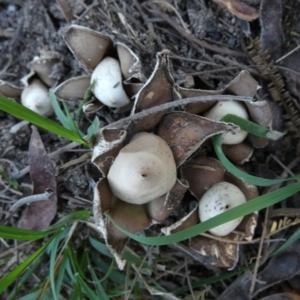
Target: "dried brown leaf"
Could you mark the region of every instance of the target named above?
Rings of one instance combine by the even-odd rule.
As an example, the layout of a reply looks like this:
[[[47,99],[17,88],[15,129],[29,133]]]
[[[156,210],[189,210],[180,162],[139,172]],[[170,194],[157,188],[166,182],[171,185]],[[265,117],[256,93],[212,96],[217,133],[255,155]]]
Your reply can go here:
[[[221,5],[227,9],[238,18],[248,21],[251,21],[257,19],[259,15],[257,11],[253,8],[245,3],[238,0],[212,0],[215,2]]]
[[[282,24],[282,15],[283,5],[282,0],[261,0],[260,13],[261,35],[260,37],[261,47],[262,52],[267,52],[271,56],[272,60],[278,59],[281,55],[282,39],[283,35]]]
[[[18,225],[19,228],[34,230],[42,230],[48,227],[56,214],[57,206],[56,184],[55,169],[45,150],[39,134],[36,128],[32,126],[32,133],[29,146],[29,159],[30,173],[34,188],[33,191],[33,195],[44,193],[47,189],[51,189],[54,192],[48,200],[34,202],[29,205],[25,211]]]

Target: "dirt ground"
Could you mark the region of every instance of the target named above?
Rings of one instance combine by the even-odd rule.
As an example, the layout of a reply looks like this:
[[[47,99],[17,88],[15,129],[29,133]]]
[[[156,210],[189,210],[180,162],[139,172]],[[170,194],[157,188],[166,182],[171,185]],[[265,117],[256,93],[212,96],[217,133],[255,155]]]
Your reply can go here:
[[[145,77],[149,78],[155,66],[157,53],[165,49],[170,50],[170,61],[175,84],[187,88],[207,90],[221,90],[243,70],[248,71],[261,87],[255,97],[268,101],[272,109],[274,130],[287,130],[287,134],[281,139],[255,151],[249,162],[242,166],[248,172],[260,177],[269,178],[300,173],[300,65],[299,61],[300,27],[300,1],[268,0],[207,1],[203,0],[128,1],[116,0],[66,0],[48,1],[36,0],[14,1],[0,0],[0,79],[21,87],[20,79],[29,73],[31,60],[43,51],[56,51],[60,60],[51,76],[58,84],[70,78],[87,73],[76,60],[61,36],[71,24],[81,25],[110,36],[113,42],[124,42],[140,59]],[[300,277],[299,242],[278,258],[267,259],[268,254],[279,244],[275,242],[264,245],[258,273],[254,275],[249,270],[236,276],[206,286],[206,293],[199,293],[203,288],[191,287],[176,298],[160,296],[165,299],[297,299],[300,295]],[[8,200],[16,200],[32,193],[32,183],[29,174],[25,171],[28,164],[28,152],[31,129],[29,125],[23,127],[14,135],[9,130],[18,120],[0,110],[0,170],[24,170],[24,175],[18,177],[19,187],[6,190],[1,178],[0,207],[0,221],[2,225],[17,226],[22,210],[10,217],[5,217],[10,205]],[[81,156],[83,152],[66,152],[54,160],[57,175],[58,205],[55,221],[70,212],[83,209],[92,210],[93,189],[86,177],[87,171],[95,179],[101,175],[90,162],[61,169],[64,164]],[[167,272],[159,272],[155,280],[170,293],[182,286],[187,278],[191,281],[225,273],[225,269],[205,265],[183,246],[172,245],[155,248],[158,265],[163,265]],[[258,254],[259,244],[240,245],[240,258],[236,269],[246,267]],[[64,139],[41,130],[40,135],[48,154],[69,143]],[[175,222],[191,208],[183,202],[174,213],[161,224],[150,227],[149,234],[158,234],[160,228]],[[105,107],[96,113],[102,127],[125,116]],[[83,240],[89,235],[98,238],[96,233],[91,229],[81,227],[81,231],[72,238],[79,252]],[[292,208],[299,212],[291,218],[299,217],[300,195],[296,194],[277,207]],[[267,221],[272,225],[272,219],[265,220],[265,212],[260,212],[255,237],[260,237],[264,229],[263,222]],[[130,240],[127,246],[143,257],[148,249]],[[280,242],[297,230],[297,226],[291,226],[274,237]],[[157,299],[144,288],[144,299]],[[250,283],[256,280],[256,288],[249,294]],[[75,102],[70,102],[69,107],[71,111],[79,105]],[[92,115],[84,117],[83,124],[92,120]],[[0,242],[0,258],[6,247]],[[17,264],[7,267],[6,272],[12,270]],[[209,146],[203,153],[210,152]],[[260,189],[261,194],[268,190]]]

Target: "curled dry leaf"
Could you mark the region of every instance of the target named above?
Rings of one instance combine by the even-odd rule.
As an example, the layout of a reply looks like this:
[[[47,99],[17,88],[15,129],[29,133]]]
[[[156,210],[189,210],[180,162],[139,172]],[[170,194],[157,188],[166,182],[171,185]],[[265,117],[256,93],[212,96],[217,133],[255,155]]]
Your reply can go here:
[[[189,161],[181,167],[183,176],[188,183],[190,192],[199,200],[209,188],[219,182],[228,182],[239,188],[244,195],[247,201],[251,200],[259,195],[256,187],[252,185],[248,184],[229,173],[225,173],[224,168],[218,160],[208,157],[199,157]],[[204,236],[199,235],[190,239],[188,243],[189,247],[199,255],[200,259],[204,264],[231,269],[235,267],[238,261],[238,243],[233,243],[220,241]],[[257,222],[257,212],[244,217],[241,223],[237,226],[235,230],[224,237],[228,240],[238,241],[243,238],[249,241],[252,239]],[[200,223],[198,206],[186,216],[172,225],[162,229],[162,232],[167,235],[178,232]]]
[[[221,5],[227,9],[234,15],[239,18],[247,21],[251,21],[257,19],[259,15],[257,11],[252,7],[241,1],[237,0],[212,0],[215,2]]]
[[[283,2],[280,0],[262,0],[260,7],[260,15],[261,33],[260,38],[261,44],[261,48],[262,52],[266,52],[270,55],[272,60],[277,60],[281,55],[282,44],[283,32],[282,26]]]
[[[18,228],[33,230],[42,230],[48,227],[56,214],[57,206],[56,184],[55,169],[46,152],[36,127],[32,127],[32,133],[29,146],[29,159],[30,173],[34,188],[33,191],[33,195],[44,193],[47,189],[51,189],[53,193],[48,200],[37,201],[30,204],[26,209],[18,224]]]
[[[117,62],[120,66],[121,75],[119,74],[122,78],[122,85],[128,98],[130,98],[137,93],[145,79],[141,69],[142,69],[140,61],[136,54],[125,45],[121,43],[114,44],[110,37],[101,33],[88,28],[76,25],[71,25],[64,32],[63,37],[67,45],[81,66],[89,72],[94,71],[104,58],[110,57],[117,60]],[[91,84],[91,77],[85,75],[72,78],[58,85],[54,91],[59,98],[67,100],[78,99],[82,99],[85,92]],[[102,107],[101,99],[93,99],[85,105],[84,112],[94,112]],[[96,79],[96,85],[99,83]],[[110,70],[106,72],[109,74]]]

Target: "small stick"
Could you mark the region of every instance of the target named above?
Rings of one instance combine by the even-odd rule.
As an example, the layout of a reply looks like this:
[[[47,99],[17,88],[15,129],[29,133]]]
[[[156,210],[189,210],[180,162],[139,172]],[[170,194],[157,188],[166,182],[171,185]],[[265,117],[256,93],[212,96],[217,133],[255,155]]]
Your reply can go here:
[[[171,111],[175,108],[179,106],[185,106],[192,103],[211,101],[237,100],[238,101],[249,102],[254,101],[252,97],[239,96],[227,95],[210,95],[208,96],[203,96],[186,98],[174,101],[168,102],[152,108],[146,109],[133,115],[126,117],[108,125],[104,128],[110,129],[113,128],[117,128],[119,129],[128,124],[132,121],[136,121],[145,117],[146,116],[159,112],[167,113]]]
[[[46,189],[44,193],[32,195],[25,197],[20,199],[10,207],[9,211],[12,212],[16,210],[22,206],[22,205],[27,204],[27,205],[33,202],[48,200],[53,194],[55,192],[51,189]]]
[[[264,242],[267,232],[267,225],[269,212],[269,208],[266,209],[266,210],[264,222],[263,229],[260,242],[256,260],[253,272],[251,284],[249,292],[251,296],[254,292],[255,286],[255,284],[257,280],[258,269],[260,265],[261,258]]]
[[[24,120],[20,122],[19,122],[13,126],[11,128],[9,132],[13,134],[17,133],[22,127],[28,124],[29,124],[29,122],[25,120]]]

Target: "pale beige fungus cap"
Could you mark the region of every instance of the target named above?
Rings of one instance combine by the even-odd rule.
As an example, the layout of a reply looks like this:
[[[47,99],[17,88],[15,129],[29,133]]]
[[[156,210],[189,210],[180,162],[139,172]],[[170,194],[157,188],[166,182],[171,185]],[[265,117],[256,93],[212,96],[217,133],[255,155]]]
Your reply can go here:
[[[52,115],[53,111],[52,105],[48,94],[49,92],[47,87],[38,79],[33,79],[29,86],[24,88],[21,95],[21,101],[22,105],[41,115],[45,116],[49,116]]]
[[[107,177],[111,190],[115,196],[124,201],[136,204],[143,204],[155,199],[169,192],[176,183],[176,165],[171,150],[165,141],[159,137],[153,134],[144,132],[134,135],[129,144],[122,148],[111,167]]]
[[[212,218],[230,209],[242,204],[246,202],[246,197],[239,188],[232,184],[227,182],[219,182],[211,187],[202,197],[199,204],[199,217],[202,223],[203,222]],[[223,236],[227,235],[235,229],[239,225],[243,218],[244,217],[240,217],[216,227],[210,230],[211,233],[217,236]]]
[[[91,83],[95,81],[95,84],[93,88],[93,92],[96,98],[106,105],[110,107],[122,107],[126,105],[130,102],[128,97],[123,89],[121,68],[119,62],[115,59],[111,57],[106,57],[99,63],[93,72],[91,79]]]
[[[205,117],[216,121],[220,121],[224,116],[228,114],[232,114],[237,116],[248,120],[249,118],[247,111],[244,105],[240,102],[231,100],[233,101],[218,101],[216,105],[203,115]],[[245,139],[247,135],[247,131],[240,130],[240,131],[234,134],[230,132],[222,134],[222,143],[225,144],[237,144],[241,142]]]

